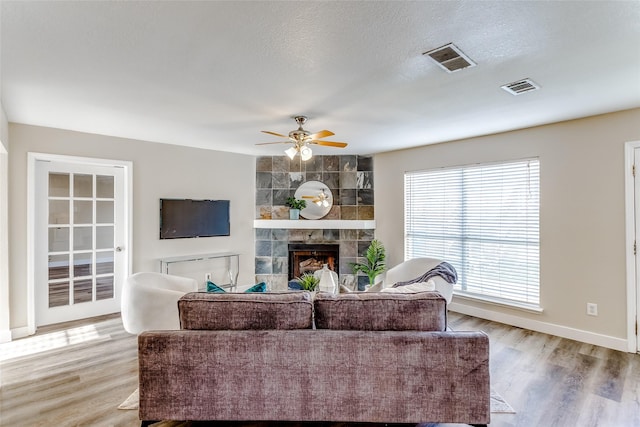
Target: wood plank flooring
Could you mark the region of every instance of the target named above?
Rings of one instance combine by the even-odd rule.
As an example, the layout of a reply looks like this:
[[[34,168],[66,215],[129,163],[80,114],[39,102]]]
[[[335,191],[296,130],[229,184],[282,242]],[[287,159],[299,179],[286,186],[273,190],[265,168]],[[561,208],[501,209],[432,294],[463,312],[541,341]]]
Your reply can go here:
[[[35,336],[0,345],[0,426],[57,426],[138,426],[137,411],[118,410],[117,406],[137,387],[137,339],[123,330],[119,316],[104,316],[99,318],[41,328]],[[516,410],[517,414],[492,414],[492,426],[625,427],[640,426],[640,355],[624,353],[454,313],[449,313],[449,323],[454,330],[483,330],[490,336],[492,385]],[[245,427],[303,426],[299,423],[214,423],[206,425]],[[166,422],[161,427],[201,426],[205,424]],[[419,427],[452,427],[452,424],[424,424]],[[328,423],[310,423],[315,427],[326,427]]]

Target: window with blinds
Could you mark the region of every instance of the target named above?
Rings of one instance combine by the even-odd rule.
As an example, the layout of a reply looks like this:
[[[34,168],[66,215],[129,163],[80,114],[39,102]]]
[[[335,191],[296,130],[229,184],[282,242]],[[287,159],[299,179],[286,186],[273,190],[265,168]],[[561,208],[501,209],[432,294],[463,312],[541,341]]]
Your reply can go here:
[[[458,294],[526,306],[539,307],[539,159],[529,159],[503,163],[483,164],[460,167],[405,173],[405,258],[432,257],[447,261],[456,268],[459,278],[454,290]]]

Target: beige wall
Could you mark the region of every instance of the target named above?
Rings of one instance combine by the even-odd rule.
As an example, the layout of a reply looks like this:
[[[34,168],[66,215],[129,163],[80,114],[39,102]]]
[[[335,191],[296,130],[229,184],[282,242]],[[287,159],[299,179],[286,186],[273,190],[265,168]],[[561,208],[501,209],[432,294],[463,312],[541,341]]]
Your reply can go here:
[[[0,343],[11,340],[9,313],[9,271],[8,232],[8,150],[9,146],[8,135],[8,125],[5,113],[1,103],[1,94],[0,97]]]
[[[9,149],[8,128],[8,124],[5,112],[0,100],[0,145],[1,143],[4,149],[7,153]]]
[[[9,315],[9,267],[8,244],[8,154],[9,147],[8,130],[8,124],[5,112],[3,107],[2,88],[2,77],[1,73],[2,67],[2,55],[0,51],[0,343],[9,341],[11,339]],[[0,23],[2,22],[1,15],[0,17]],[[0,16],[2,8],[0,7]],[[2,32],[0,27],[0,35]]]
[[[9,234],[11,325],[13,330],[27,325],[26,262],[27,248],[26,234],[27,184],[27,152],[34,152],[133,161],[133,271],[159,271],[158,259],[162,257],[195,253],[237,251],[241,253],[239,283],[254,281],[254,240],[253,235],[255,172],[255,158],[250,156],[67,131],[12,123],[8,126],[11,148],[9,155],[9,220],[11,225]],[[226,199],[231,200],[231,236],[193,239],[159,240],[159,201],[160,197]]]
[[[477,138],[426,146],[412,149],[375,155],[376,186],[375,197],[376,237],[382,240],[388,250],[388,264],[392,266],[403,260],[403,172],[475,163],[539,157],[541,172],[540,228],[541,284],[541,304],[545,312],[538,314],[456,299],[457,303],[534,321],[543,322],[602,335],[626,339],[627,314],[625,258],[624,142],[640,140],[640,108],[627,111]],[[586,302],[598,303],[599,317],[586,316]]]

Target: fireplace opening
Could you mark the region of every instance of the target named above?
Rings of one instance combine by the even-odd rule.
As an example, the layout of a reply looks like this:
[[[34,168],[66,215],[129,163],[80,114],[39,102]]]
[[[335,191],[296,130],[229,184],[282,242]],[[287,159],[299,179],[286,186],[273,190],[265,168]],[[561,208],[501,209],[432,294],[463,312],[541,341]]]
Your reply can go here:
[[[288,244],[289,260],[289,281],[306,273],[312,273],[322,268],[324,263],[329,267],[327,268],[337,273],[339,272],[339,244]]]

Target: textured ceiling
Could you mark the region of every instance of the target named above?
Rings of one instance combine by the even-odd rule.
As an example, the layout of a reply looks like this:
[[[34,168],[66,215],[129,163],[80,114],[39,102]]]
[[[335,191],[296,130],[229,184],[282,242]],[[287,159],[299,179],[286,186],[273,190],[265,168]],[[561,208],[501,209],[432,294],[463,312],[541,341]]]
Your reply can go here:
[[[522,128],[625,109],[640,107],[640,1],[557,1],[289,2],[27,2],[1,1],[1,58],[2,100],[8,121],[249,154],[279,154],[286,144],[255,147],[255,143],[279,140],[259,131],[268,130],[286,134],[297,126],[290,117],[301,113],[310,117],[304,128],[313,132],[326,128],[337,134],[328,140],[349,142],[347,149],[313,148],[317,154],[367,154]],[[449,75],[421,53],[451,42],[455,44],[479,65]],[[515,97],[499,86],[527,77],[539,84],[542,89]]]

